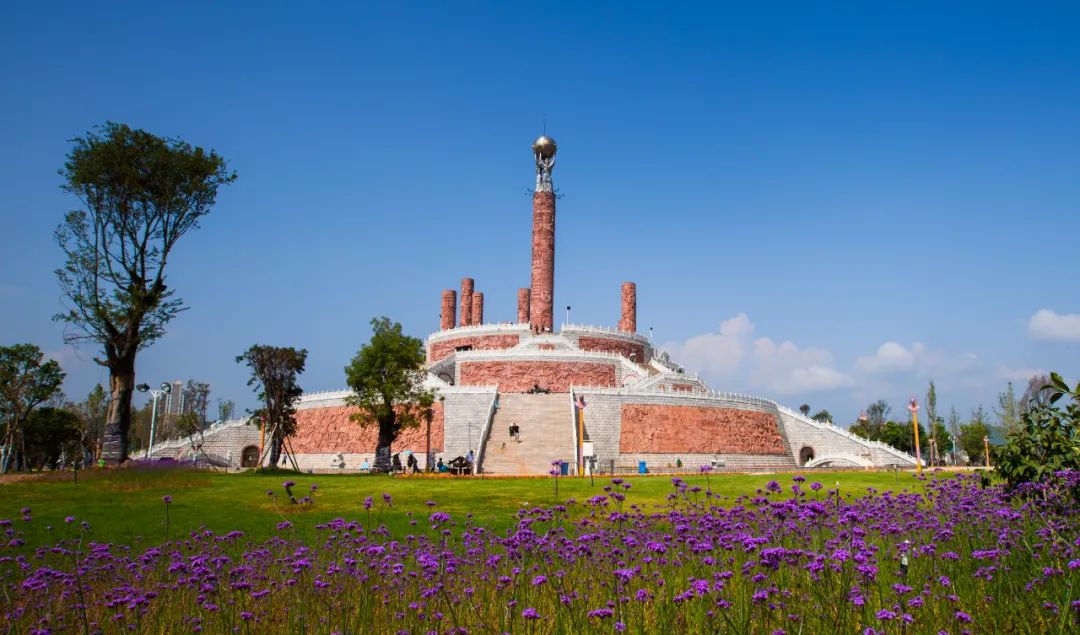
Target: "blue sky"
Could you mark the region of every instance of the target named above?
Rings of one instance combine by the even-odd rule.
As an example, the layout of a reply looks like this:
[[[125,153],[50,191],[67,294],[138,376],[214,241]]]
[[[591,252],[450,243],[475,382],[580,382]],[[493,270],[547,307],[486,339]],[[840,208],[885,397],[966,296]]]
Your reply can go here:
[[[897,408],[935,379],[941,409],[991,405],[1009,379],[1023,381],[1035,369],[1080,376],[1080,297],[1076,281],[1080,193],[1080,16],[1074,4],[780,4],[759,8],[645,3],[537,3],[266,5],[191,2],[114,4],[8,3],[0,30],[1,152],[0,325],[4,343],[34,342],[64,363],[69,396],[80,398],[107,373],[89,361],[95,351],[66,349],[52,315],[61,307],[53,271],[63,260],[51,233],[75,200],[60,191],[57,173],[73,137],[109,119],[217,149],[239,174],[199,231],[184,238],[171,264],[170,283],[191,306],[137,362],[140,382],[196,377],[245,407],[255,401],[235,357],[253,343],[302,346],[311,352],[302,385],[310,391],[341,388],[344,366],[368,336],[372,316],[388,315],[422,338],[438,327],[439,291],[470,275],[485,294],[489,322],[514,318],[517,287],[528,285],[531,167],[528,145],[544,126],[559,141],[556,307],[571,305],[573,322],[615,325],[621,280],[638,282],[640,327],[720,390],[749,391],[795,407],[805,401],[849,423],[867,402],[884,397]]]

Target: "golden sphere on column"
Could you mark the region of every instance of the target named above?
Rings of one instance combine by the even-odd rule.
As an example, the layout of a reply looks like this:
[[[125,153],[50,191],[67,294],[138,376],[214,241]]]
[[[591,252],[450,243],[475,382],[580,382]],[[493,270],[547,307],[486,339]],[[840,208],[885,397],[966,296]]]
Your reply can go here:
[[[554,139],[545,135],[542,135],[533,142],[532,147],[534,154],[538,154],[542,158],[547,159],[553,157],[557,151],[557,145]]]

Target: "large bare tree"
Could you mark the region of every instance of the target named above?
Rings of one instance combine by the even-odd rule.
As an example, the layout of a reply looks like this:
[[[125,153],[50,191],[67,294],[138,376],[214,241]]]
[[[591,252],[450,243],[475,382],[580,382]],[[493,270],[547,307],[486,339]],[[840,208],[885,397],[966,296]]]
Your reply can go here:
[[[54,318],[70,325],[64,338],[69,343],[91,342],[102,347],[102,355],[94,360],[109,370],[111,398],[103,438],[102,457],[109,463],[120,463],[127,458],[136,354],[162,336],[166,324],[186,307],[165,282],[168,259],[180,238],[199,226],[200,219],[211,211],[219,188],[234,181],[236,176],[217,153],[110,121],[77,139],[60,174],[65,178],[64,189],[80,198],[85,208],[69,212],[55,234],[66,257],[65,265],[56,273],[68,307]]]

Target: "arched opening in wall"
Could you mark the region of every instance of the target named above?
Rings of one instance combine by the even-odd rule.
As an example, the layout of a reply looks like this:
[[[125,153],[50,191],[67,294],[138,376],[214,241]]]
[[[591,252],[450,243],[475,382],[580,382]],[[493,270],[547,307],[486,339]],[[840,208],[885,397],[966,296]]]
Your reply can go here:
[[[454,385],[454,376],[446,372],[440,372],[437,376],[444,381],[450,385]]]
[[[247,446],[242,450],[241,467],[248,468],[258,467],[259,451],[257,446]]]
[[[799,454],[799,465],[805,465],[811,461],[815,459],[815,453],[813,447],[805,446],[800,449]]]

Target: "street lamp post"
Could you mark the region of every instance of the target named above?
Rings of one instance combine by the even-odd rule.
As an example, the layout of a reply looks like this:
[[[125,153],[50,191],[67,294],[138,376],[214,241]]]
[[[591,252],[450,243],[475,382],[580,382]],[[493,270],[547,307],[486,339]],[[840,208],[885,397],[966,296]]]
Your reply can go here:
[[[918,429],[917,414],[919,407],[916,397],[912,396],[909,402],[908,408],[911,413],[912,417],[914,436],[917,473],[921,475],[922,471]]]
[[[566,320],[565,324],[569,325],[570,321],[570,314],[571,306],[567,304],[566,309]]]
[[[988,436],[984,436],[983,440],[984,444],[985,460],[985,464],[986,468],[990,468],[990,460],[988,440]]]
[[[167,382],[160,383],[160,390],[151,390],[148,384],[142,383],[135,387],[141,392],[148,392],[152,395],[153,401],[151,427],[147,453],[147,459],[152,461],[152,454],[156,425],[156,414],[158,398],[163,395],[171,393],[171,385]]]

